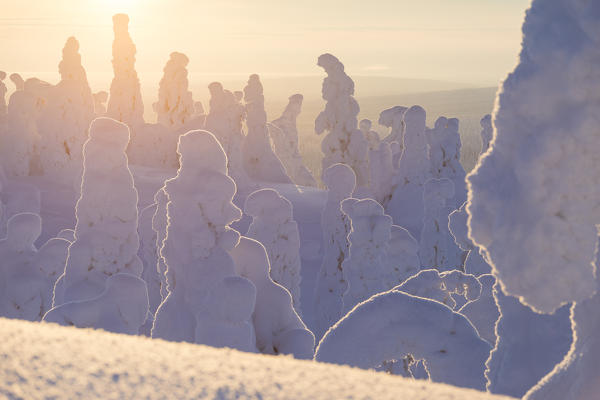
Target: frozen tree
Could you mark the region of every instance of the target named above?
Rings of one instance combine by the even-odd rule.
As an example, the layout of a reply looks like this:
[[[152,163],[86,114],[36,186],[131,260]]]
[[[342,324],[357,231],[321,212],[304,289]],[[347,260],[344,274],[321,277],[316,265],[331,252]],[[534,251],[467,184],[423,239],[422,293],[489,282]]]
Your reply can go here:
[[[362,119],[359,124],[359,128],[363,134],[363,136],[367,139],[369,150],[374,150],[378,148],[380,143],[380,139],[379,134],[375,131],[371,129],[372,125],[371,120],[367,119]]]
[[[378,122],[378,123],[383,126],[390,128],[390,133],[383,140],[383,142],[389,143],[392,149],[393,163],[394,168],[397,168],[404,146],[404,137],[405,129],[404,116],[408,108],[401,106],[397,106],[381,111]]]
[[[269,261],[265,248],[258,241],[242,236],[236,247],[229,252],[233,258],[236,270],[239,275],[248,279],[253,283],[256,289],[256,304],[252,318],[256,334],[256,346],[261,353],[268,354],[292,354],[295,358],[306,359],[313,358],[315,339],[311,331],[307,329],[299,316],[294,310],[290,293],[284,288],[273,281],[269,275]]]
[[[311,186],[316,187],[317,183],[308,169],[304,166],[298,146],[298,133],[296,124],[296,120],[301,111],[303,96],[300,94],[295,94],[289,97],[289,102],[280,118],[273,121],[269,127],[269,132],[275,152],[283,164],[287,174],[295,184],[303,186]]]
[[[351,229],[349,217],[341,211],[341,201],[351,197],[356,187],[356,178],[352,169],[345,164],[334,164],[324,171],[322,181],[327,187],[327,200],[321,215],[321,223],[324,253],[320,270],[318,275],[314,298],[315,298],[315,317],[316,329],[315,334],[317,338],[321,338],[327,329],[342,317],[343,306],[343,296],[348,287],[343,272],[343,263],[348,255],[348,235]]]
[[[236,99],[230,91],[224,89],[221,83],[213,82],[208,87],[210,94],[210,110],[206,118],[205,128],[216,136],[226,153],[228,165],[228,173],[235,181],[238,191],[245,191],[253,187],[243,165],[242,156],[242,142],[244,138],[242,131],[242,121],[245,111],[244,106],[240,103],[240,99]]]
[[[300,260],[300,238],[297,224],[293,217],[292,204],[273,189],[262,189],[250,194],[245,201],[244,212],[253,218],[246,235],[260,242],[265,248],[269,257],[271,278],[290,292],[296,312],[301,316],[300,299],[301,265]]]
[[[141,277],[146,283],[148,294],[150,316],[139,333],[150,336],[154,316],[158,307],[163,299],[161,292],[161,285],[162,281],[158,268],[159,250],[157,246],[157,232],[152,229],[152,221],[157,209],[156,203],[144,208],[139,214],[138,235],[140,238],[140,246],[138,252],[138,256],[142,262],[143,266],[143,270]]]
[[[195,111],[192,93],[188,88],[188,74],[187,67],[189,60],[186,55],[178,52],[172,52],[170,57],[163,70],[164,74],[159,84],[159,95],[158,102],[153,105],[158,115],[158,122],[171,130],[175,130],[186,124],[193,116]]]
[[[128,147],[127,153],[131,164],[155,167],[157,168],[174,169],[178,167],[178,162],[176,150],[179,132],[171,131],[166,127],[159,123],[143,123],[133,128],[133,136]]]
[[[398,172],[395,177],[392,196],[386,207],[386,211],[393,219],[395,224],[406,228],[415,238],[420,238],[423,224],[423,189],[425,184],[432,176],[430,162],[428,155],[428,146],[425,136],[426,111],[419,106],[413,106],[404,113],[405,132],[404,137],[404,147],[399,161]]]
[[[597,226],[600,222],[600,198],[597,193],[600,177],[600,157],[597,144],[598,109],[600,105],[600,70],[596,67],[600,61],[600,3],[568,0],[533,0],[523,27],[523,47],[518,65],[505,81],[498,97],[494,121],[494,137],[491,149],[487,151],[469,178],[470,236],[483,248],[504,293],[517,297],[538,312],[551,313],[563,305],[572,302],[571,319],[574,341],[566,357],[526,395],[527,399],[566,400],[595,398],[600,389],[597,367],[600,345],[597,334],[600,324],[598,309],[600,301],[596,268]]]
[[[481,293],[478,299],[467,303],[458,311],[467,317],[477,330],[481,338],[485,339],[488,343],[492,344],[496,343],[496,335],[495,331],[496,323],[500,315],[493,292],[493,287],[496,281],[492,274],[487,274],[478,276],[477,278],[481,286]]]
[[[104,91],[100,91],[93,94],[94,106],[94,112],[96,116],[103,116],[107,113],[106,107],[106,103],[108,100],[108,92]]]
[[[435,300],[446,305],[455,310],[457,304],[453,295],[463,296],[468,301],[477,300],[480,296],[482,289],[480,282],[473,275],[469,275],[457,270],[441,272],[435,269],[421,270],[418,274],[411,277],[394,289],[416,296]]]
[[[162,247],[167,235],[167,225],[168,221],[167,206],[169,199],[164,186],[157,191],[154,197],[154,204],[156,204],[156,209],[152,219],[152,229],[155,234],[156,238],[155,246],[157,253],[156,269],[161,282],[160,287],[160,292],[163,302],[168,294],[167,287],[167,273],[168,273],[164,258],[160,256],[160,250]]]
[[[468,236],[468,228],[467,224],[468,214],[466,210],[467,203],[464,203],[458,210],[454,210],[449,216],[448,226],[456,244],[463,252],[461,258],[463,261],[459,264],[463,266],[466,273],[478,276],[491,273],[491,267],[482,256],[478,246],[476,246]]]
[[[444,178],[442,179],[431,179],[425,184],[423,194],[424,213],[423,226],[421,233],[420,247],[419,254],[421,263],[424,267],[437,269],[441,271],[459,269],[462,265],[461,252],[455,244],[454,239],[450,233],[448,226],[448,217],[454,208],[447,204],[454,198],[454,184],[449,180]]]
[[[381,277],[385,282],[390,282],[390,284],[396,284],[401,282],[417,273],[421,267],[421,263],[418,255],[419,249],[419,244],[416,240],[406,229],[396,225],[391,225],[391,237],[385,260],[386,267],[385,272]]]
[[[492,292],[500,311],[500,315],[495,328],[497,336],[494,348],[486,364],[487,390],[493,393],[509,395],[513,397],[520,398],[533,386],[559,363],[567,353],[572,342],[571,323],[569,319],[569,306],[565,305],[551,315],[537,313],[520,303],[518,299],[503,294],[497,283]]]
[[[276,183],[292,183],[290,179],[286,174],[285,168],[271,147],[267,125],[267,118],[264,106],[263,88],[258,75],[254,74],[249,77],[247,85],[244,89],[244,97],[246,116],[246,123],[248,131],[242,146],[243,164],[247,174],[252,178],[257,181]]]
[[[61,81],[49,91],[48,104],[40,118],[38,127],[41,138],[40,153],[40,162],[45,175],[57,181],[72,185],[79,181],[82,165],[82,150],[83,144],[87,138],[89,125],[94,116],[94,99],[88,83],[86,73],[81,63],[81,57],[79,53],[79,43],[74,37],[70,37],[63,48],[62,57],[59,67]]]
[[[482,155],[487,151],[489,147],[493,137],[493,133],[492,118],[489,113],[482,118],[480,122],[482,129],[481,134],[482,144],[482,148],[480,154]]]
[[[383,205],[387,204],[391,199],[394,175],[397,171],[393,163],[393,153],[391,144],[386,142],[380,142],[377,149],[370,149],[369,154],[370,184],[370,196]]]
[[[413,296],[395,289],[374,296],[356,307],[327,332],[317,347],[315,357],[316,361],[344,364],[365,369],[378,367],[385,363],[395,363],[404,359],[423,360],[432,381],[481,390],[485,390],[484,365],[490,351],[490,345],[479,337],[475,329],[467,319],[447,306],[436,301]]]
[[[318,65],[324,69],[328,76],[323,80],[322,97],[327,102],[325,108],[318,116],[315,122],[315,130],[318,135],[326,131],[328,132],[321,145],[324,156],[322,163],[323,172],[330,166],[336,163],[345,163],[353,169],[357,177],[357,183],[359,187],[368,185],[368,143],[362,132],[357,127],[357,118],[360,108],[354,97],[354,82],[344,71],[344,66],[337,58],[330,54],[322,54],[318,60]]]
[[[344,259],[342,266],[343,277],[349,286],[343,296],[344,313],[349,311],[358,303],[377,293],[388,290],[396,286],[406,278],[406,266],[398,264],[401,260],[389,260],[388,254],[391,237],[392,223],[391,217],[385,215],[383,207],[372,199],[357,200],[352,197],[343,201],[341,207],[343,212],[349,217],[351,224],[351,230],[348,235],[349,245],[348,257]],[[414,263],[408,269],[415,268]]]
[[[126,273],[118,273],[106,278],[105,289],[99,295],[83,300],[69,302],[53,308],[45,314],[43,321],[69,326],[75,326],[79,328],[98,328],[113,332],[136,335],[146,319],[148,312],[148,306],[146,286],[143,280],[133,275]],[[145,299],[145,301],[137,301],[132,299]]]
[[[3,82],[6,77],[6,72],[2,71],[0,71],[0,122],[4,122],[7,112],[7,105],[6,100],[7,88],[4,82]]]
[[[128,30],[129,18],[126,14],[117,14],[113,16],[113,23],[114,39],[112,47],[112,61],[114,76],[110,89],[110,95],[107,110],[107,116],[125,123],[133,128],[138,125],[143,123],[143,116],[144,110],[139,80],[135,67],[135,61],[136,47],[131,38]]]
[[[83,173],[80,197],[76,205],[75,241],[69,246],[69,254],[64,271],[55,288],[55,306],[70,302],[101,298],[106,289],[106,280],[110,277],[123,272],[140,278],[142,271],[142,264],[137,254],[139,246],[139,239],[137,231],[138,219],[138,194],[134,186],[133,177],[128,167],[125,151],[129,138],[129,131],[127,126],[109,118],[100,117],[91,123],[89,138],[83,146]],[[138,305],[147,307],[148,301],[145,287],[142,298],[129,294],[129,301]],[[110,330],[112,326],[94,325],[98,328]],[[102,325],[102,320],[98,318],[97,323]],[[111,290],[118,290],[119,284]],[[134,293],[140,296],[141,290]]]
[[[176,176],[165,183],[164,190],[168,198],[166,235],[159,251],[167,269],[167,288],[168,294],[157,309],[151,336],[168,340],[239,347],[243,350],[256,350],[255,345],[250,348],[246,345],[252,341],[253,334],[251,329],[234,330],[238,335],[229,335],[229,330],[220,337],[219,331],[210,328],[229,325],[248,326],[250,315],[234,306],[241,304],[252,304],[256,292],[249,280],[223,282],[227,278],[237,278],[232,257],[227,253],[239,242],[239,234],[228,225],[241,218],[242,212],[232,202],[236,189],[235,183],[227,174],[227,157],[214,135],[206,131],[191,131],[179,138],[178,152],[181,160],[181,165]],[[196,183],[201,182],[212,190],[205,190]],[[228,343],[218,342],[225,337],[229,339]],[[218,305],[218,312],[214,309]]]

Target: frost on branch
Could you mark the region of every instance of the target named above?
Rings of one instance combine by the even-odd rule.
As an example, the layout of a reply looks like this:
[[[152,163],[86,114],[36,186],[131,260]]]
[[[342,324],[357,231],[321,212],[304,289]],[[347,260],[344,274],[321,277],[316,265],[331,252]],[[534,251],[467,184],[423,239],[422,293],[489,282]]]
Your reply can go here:
[[[63,48],[62,57],[59,67],[61,81],[49,90],[46,108],[40,117],[38,127],[41,138],[40,151],[40,162],[45,176],[70,186],[78,184],[81,175],[82,163],[82,152],[83,144],[88,136],[89,125],[94,116],[94,99],[87,78],[86,73],[81,63],[81,57],[79,53],[79,43],[74,37],[70,37]]]
[[[314,336],[294,310],[291,297],[289,292],[270,278],[269,273],[269,261],[265,248],[258,241],[242,236],[237,246],[229,251],[235,263],[236,272],[253,283],[256,289],[256,304],[252,317],[256,335],[256,345],[259,351],[264,354],[292,354],[295,358],[306,359],[313,358],[315,340]]]
[[[322,97],[327,102],[325,108],[318,116],[315,122],[315,130],[318,135],[326,131],[328,132],[321,145],[324,156],[322,163],[323,172],[330,166],[336,163],[345,163],[353,169],[357,177],[357,183],[358,187],[368,185],[368,143],[362,132],[357,127],[358,123],[357,118],[360,108],[354,97],[354,82],[344,71],[344,66],[337,58],[330,54],[322,54],[318,60],[318,65],[324,69],[328,76],[323,80]]]
[[[600,105],[600,70],[596,67],[600,61],[600,33],[597,28],[600,17],[599,3],[565,0],[542,1],[536,0],[529,11],[523,28],[524,38],[519,64],[506,80],[497,100],[498,107],[494,117],[495,135],[492,149],[487,152],[469,178],[470,188],[470,234],[476,243],[484,248],[504,291],[541,312],[551,312],[567,302],[585,300],[596,291],[594,258],[597,233],[596,225],[600,222],[600,155],[597,144],[598,109]]]
[[[271,278],[290,292],[296,312],[301,316],[300,299],[301,265],[300,260],[300,238],[297,223],[293,218],[292,209],[292,204],[273,189],[262,189],[249,195],[245,201],[244,212],[252,218],[252,222],[248,230],[247,236],[260,242],[265,248],[269,257]]]
[[[127,126],[109,118],[97,118],[91,124],[89,137],[83,147],[83,173],[80,197],[76,205],[76,214],[75,241],[70,245],[69,254],[64,272],[55,286],[55,306],[59,306],[63,303],[96,299],[105,292],[107,278],[120,273],[130,274],[140,278],[143,266],[137,255],[139,244],[139,238],[137,233],[138,217],[138,194],[134,186],[133,177],[128,167],[125,151],[129,138],[129,131]],[[135,292],[139,297],[129,294],[128,301],[141,306],[149,304],[145,287],[144,290]],[[99,318],[95,327],[110,330],[112,326],[104,326]],[[111,290],[120,290],[118,285]]]
[[[469,275],[457,270],[443,272],[433,269],[428,269],[419,272],[394,289],[416,296],[435,300],[448,306],[453,309],[457,306],[453,295],[463,296],[468,301],[477,300],[481,293],[482,287],[478,280],[473,275]]]
[[[421,106],[413,106],[404,113],[405,132],[404,137],[404,147],[399,161],[398,172],[394,180],[394,186],[391,199],[386,206],[386,211],[393,219],[395,224],[406,228],[414,238],[420,238],[423,224],[423,188],[425,184],[432,176],[430,162],[428,154],[428,145],[425,137],[426,119],[426,112]]]
[[[267,118],[264,106],[263,88],[258,75],[254,74],[249,77],[248,83],[244,89],[244,97],[246,117],[246,123],[248,131],[242,146],[243,163],[246,173],[256,181],[276,183],[293,183],[286,174],[285,168],[271,147],[267,125]]]
[[[298,133],[296,124],[296,120],[301,111],[303,96],[300,94],[295,94],[289,97],[289,102],[280,118],[273,121],[269,126],[269,132],[276,154],[283,164],[287,174],[294,183],[298,185],[316,187],[317,183],[311,173],[304,165],[298,146]]]
[[[327,200],[321,215],[321,223],[324,253],[320,270],[317,279],[315,294],[315,307],[316,337],[321,338],[325,331],[342,317],[343,303],[342,298],[348,287],[343,272],[343,263],[348,255],[348,235],[351,229],[349,217],[341,209],[342,201],[351,197],[356,187],[356,178],[352,169],[345,164],[334,164],[324,171],[322,181],[327,187]]]
[[[168,340],[236,347],[242,350],[255,351],[251,326],[249,320],[250,314],[235,308],[236,304],[252,304],[254,295],[252,283],[224,279],[237,278],[233,258],[227,253],[239,242],[239,233],[228,226],[241,217],[241,210],[232,203],[236,188],[234,181],[227,174],[227,157],[214,135],[206,131],[191,131],[179,137],[178,151],[181,161],[181,165],[176,176],[165,183],[164,189],[168,199],[166,236],[159,251],[167,269],[167,296],[157,310],[151,336]],[[203,182],[203,186],[198,186],[196,182]],[[238,292],[232,295],[237,286]],[[218,304],[220,309],[213,309]]]
[[[112,118],[125,123],[133,128],[138,125],[143,123],[143,116],[144,110],[139,80],[135,67],[135,61],[136,47],[131,38],[128,30],[129,18],[126,14],[117,14],[113,16],[113,23],[114,39],[112,47],[112,61],[114,76],[110,89],[110,95],[108,104],[107,115]]]
[[[391,290],[374,296],[360,304],[329,330],[320,342],[315,355],[316,361],[350,365],[366,369],[378,367],[387,362],[397,362],[408,356],[415,360],[424,360],[432,381],[481,390],[485,390],[484,365],[490,350],[490,345],[480,338],[475,329],[464,316],[453,311],[445,305],[435,301],[413,296],[398,290]]]

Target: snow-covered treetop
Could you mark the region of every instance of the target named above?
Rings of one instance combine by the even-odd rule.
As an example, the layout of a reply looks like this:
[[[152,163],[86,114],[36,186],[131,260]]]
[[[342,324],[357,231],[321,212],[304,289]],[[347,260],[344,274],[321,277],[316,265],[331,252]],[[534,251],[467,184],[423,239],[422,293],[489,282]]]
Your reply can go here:
[[[75,37],[69,37],[62,51],[62,59],[59,65],[59,72],[61,76],[61,80],[73,80],[85,82],[87,83],[87,78],[85,70],[82,66],[81,61],[81,56],[79,53],[79,43]]]
[[[600,3],[596,1],[534,0],[523,25],[523,45],[519,64],[505,81],[496,103],[497,107],[494,117],[495,134],[492,150],[487,152],[469,178],[470,188],[469,198],[470,234],[474,241],[483,247],[505,292],[514,295],[540,312],[552,312],[563,304],[588,298],[596,291],[596,268],[594,264],[597,239],[597,226],[600,222],[600,155],[597,144],[598,110],[600,106],[600,51]]]
[[[272,189],[264,189],[253,192],[246,200],[244,206],[244,212],[249,215],[255,218],[259,218],[274,222],[279,221],[281,223],[292,219],[292,205],[289,200],[283,197],[276,191]]]
[[[328,189],[328,197],[336,198],[340,201],[350,197],[356,188],[356,176],[353,170],[348,165],[339,163],[331,166],[324,171],[322,180]]]
[[[328,101],[333,100],[337,97],[354,95],[354,82],[344,71],[344,65],[334,56],[328,53],[319,56],[317,65],[323,68],[328,75],[323,82],[323,89],[322,94],[324,99]]]
[[[247,84],[244,88],[244,101],[246,105],[247,113],[247,124],[249,125],[266,124],[267,119],[266,114],[264,111],[264,102],[263,87],[259,77],[257,74],[251,74]]]
[[[493,137],[493,133],[492,118],[489,113],[482,118],[480,122],[482,129],[481,133],[482,145],[481,154],[485,153],[488,149],[490,145],[491,141]]]
[[[289,102],[282,114],[281,119],[286,119],[295,121],[297,117],[301,111],[303,100],[303,94],[294,94],[289,97]]]
[[[192,92],[188,90],[188,74],[187,67],[189,60],[185,54],[177,52],[172,52],[170,58],[163,69],[164,74],[159,84],[159,97],[158,101],[155,105],[155,110],[158,115],[158,122],[169,128],[177,129],[186,123],[195,113],[195,105],[192,96]]]
[[[408,108],[401,106],[396,106],[385,110],[381,112],[379,118],[378,123],[383,126],[391,128],[391,132],[384,140],[387,142],[391,142],[395,141],[402,145],[403,145],[404,120],[404,116]]]
[[[17,91],[21,91],[24,90],[24,81],[20,74],[16,73],[14,73],[10,75],[10,79],[13,83],[14,84]]]

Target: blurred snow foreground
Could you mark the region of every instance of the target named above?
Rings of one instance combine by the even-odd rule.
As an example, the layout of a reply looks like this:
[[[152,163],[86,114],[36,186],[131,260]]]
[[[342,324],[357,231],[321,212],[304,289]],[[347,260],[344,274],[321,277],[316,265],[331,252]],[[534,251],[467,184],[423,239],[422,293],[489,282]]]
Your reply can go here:
[[[289,357],[271,357],[183,343],[175,343],[90,330],[76,329],[46,324],[41,325],[23,321],[0,319],[0,357],[3,361],[0,370],[0,397],[11,399],[29,399],[50,398],[87,399],[91,398],[114,399],[134,398],[161,399],[167,398],[186,399],[208,398],[213,399],[289,399],[326,400],[340,398],[481,400],[499,400],[508,398],[440,384],[419,382],[390,376],[386,374],[340,366],[296,360]]]

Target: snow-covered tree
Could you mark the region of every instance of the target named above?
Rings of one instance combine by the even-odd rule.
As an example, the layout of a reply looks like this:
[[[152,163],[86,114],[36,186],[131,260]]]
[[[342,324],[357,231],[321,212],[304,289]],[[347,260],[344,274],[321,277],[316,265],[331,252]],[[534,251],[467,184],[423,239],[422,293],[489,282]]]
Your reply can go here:
[[[449,230],[448,225],[449,214],[455,209],[447,204],[454,198],[454,184],[448,179],[444,178],[442,179],[431,179],[424,185],[423,198],[424,212],[423,227],[421,233],[419,254],[421,263],[424,267],[437,269],[443,271],[458,269],[462,266],[461,251],[455,244],[454,239]]]
[[[468,236],[468,227],[467,222],[468,218],[468,214],[466,210],[467,203],[465,202],[458,210],[454,210],[449,216],[448,226],[456,244],[463,252],[461,259],[460,265],[462,265],[465,272],[477,276],[483,275],[491,273],[491,267],[485,260],[481,254],[479,247],[475,245]]]
[[[324,110],[320,113],[315,121],[315,130],[318,135],[326,131],[328,132],[320,145],[324,154],[322,168],[323,172],[330,166],[337,163],[345,163],[353,169],[357,177],[357,183],[359,187],[368,185],[368,143],[362,132],[357,127],[358,123],[357,118],[360,108],[354,97],[354,82],[344,71],[344,66],[337,58],[330,54],[323,54],[318,59],[318,65],[324,69],[328,76],[323,80],[322,97],[327,102]]]
[[[426,112],[421,106],[413,106],[404,113],[405,132],[404,137],[404,147],[399,161],[398,172],[394,179],[394,186],[392,196],[386,207],[386,211],[393,219],[394,223],[407,229],[413,237],[420,238],[423,224],[423,191],[425,183],[432,177],[430,162],[428,155],[428,145],[425,137],[426,119]]]
[[[490,345],[478,336],[477,331],[466,318],[440,302],[410,295],[395,289],[374,296],[356,307],[328,331],[318,345],[315,356],[316,361],[350,365],[366,369],[379,367],[386,363],[396,363],[408,358],[416,361],[423,360],[432,381],[481,390],[485,390],[484,364],[490,352]]]
[[[203,325],[213,326],[248,325],[250,315],[235,308],[236,304],[252,304],[255,290],[247,280],[233,282],[236,293],[229,285],[231,281],[223,282],[226,278],[237,278],[232,257],[227,253],[239,242],[239,233],[228,226],[242,217],[242,212],[232,202],[236,189],[235,183],[227,174],[227,158],[215,136],[206,131],[191,131],[179,138],[178,152],[180,156],[181,165],[176,176],[165,183],[164,189],[168,198],[166,236],[160,249],[160,255],[164,260],[167,270],[167,295],[156,312],[151,336],[168,340],[228,346],[232,347],[239,346],[241,350],[256,351],[253,341],[252,329],[235,330],[239,335],[227,335],[231,342],[223,343],[218,330],[211,330]],[[218,312],[213,309],[217,304],[221,304]],[[203,187],[198,186],[196,182],[203,182]]]
[[[94,104],[94,112],[97,117],[105,115],[107,111],[106,106],[106,102],[107,104],[109,94],[105,91],[100,91],[93,94]]]
[[[378,148],[381,141],[379,135],[376,131],[372,130],[372,121],[368,119],[362,119],[359,124],[359,128],[363,134],[363,136],[367,139],[369,150],[374,150]]]
[[[348,287],[343,272],[343,262],[347,258],[349,245],[347,238],[351,228],[348,216],[341,211],[341,201],[351,197],[356,187],[356,177],[352,169],[345,164],[334,164],[324,171],[322,181],[327,187],[327,199],[321,215],[321,223],[323,242],[322,246],[324,253],[320,270],[318,275],[314,297],[315,301],[314,308],[316,329],[314,334],[318,339],[322,337],[326,330],[342,317],[343,305],[343,296]]]
[[[8,90],[4,82],[3,82],[7,75],[5,71],[0,71],[0,123],[1,123],[5,122],[7,111],[6,95]]]
[[[489,147],[493,137],[493,133],[492,118],[490,114],[487,114],[481,119],[480,124],[482,128],[481,134],[482,146],[480,154],[483,155],[487,151]]]
[[[161,295],[161,277],[158,271],[159,248],[157,246],[157,232],[152,229],[152,221],[157,209],[156,203],[146,207],[140,211],[138,229],[138,235],[140,239],[140,246],[138,252],[138,256],[142,262],[143,266],[143,270],[141,277],[146,283],[148,294],[150,316],[142,328],[140,333],[150,337],[154,316],[158,307],[164,298]]]
[[[477,276],[477,278],[481,286],[481,293],[478,299],[469,302],[460,308],[459,312],[467,317],[477,330],[481,338],[485,339],[488,343],[492,344],[496,343],[496,337],[495,327],[500,314],[493,292],[493,287],[497,280],[490,274]]]
[[[298,185],[317,187],[316,181],[308,169],[304,166],[298,146],[298,133],[296,124],[296,120],[301,111],[303,96],[300,94],[295,94],[289,97],[289,102],[282,114],[281,117],[273,121],[269,126],[269,134],[273,144],[274,150],[284,166],[287,174],[294,183]]]
[[[525,399],[566,400],[594,398],[600,390],[597,366],[600,350],[598,335],[600,322],[596,251],[600,213],[598,190],[600,179],[600,156],[597,143],[598,109],[600,105],[600,70],[596,67],[600,61],[600,3],[568,0],[533,0],[523,27],[523,44],[519,64],[505,81],[496,102],[497,106],[494,116],[494,138],[491,149],[487,151],[469,178],[469,194],[470,234],[474,241],[483,248],[504,293],[515,296],[538,312],[551,313],[570,302],[574,302],[571,312],[574,342],[564,360],[525,395]]]
[[[158,115],[158,122],[171,130],[175,130],[186,124],[193,116],[195,111],[192,93],[188,88],[188,74],[187,67],[189,60],[185,54],[177,52],[172,52],[168,61],[163,70],[164,74],[159,84],[159,95],[158,102],[154,104],[154,108]]]
[[[404,137],[405,129],[404,116],[408,108],[401,106],[397,106],[381,111],[379,118],[378,123],[383,126],[390,128],[390,133],[382,141],[390,144],[392,148],[393,160],[394,169],[398,167],[400,157],[401,157],[404,146]]]
[[[73,37],[69,37],[62,51],[62,59],[58,66],[61,80],[58,84],[50,89],[46,108],[40,118],[38,128],[41,137],[40,152],[40,162],[45,175],[57,181],[71,185],[79,182],[82,166],[82,152],[83,144],[87,138],[89,125],[94,116],[94,99],[88,83],[86,73],[81,63],[81,57],[79,53],[79,42]]]
[[[250,194],[245,201],[244,212],[252,218],[252,222],[249,227],[246,236],[258,240],[265,248],[269,257],[270,267],[270,277],[277,283],[284,287],[290,292],[296,312],[301,316],[300,299],[301,265],[300,258],[300,238],[297,224],[293,217],[292,204],[273,189],[262,189]]]
[[[377,202],[383,205],[387,204],[391,199],[394,175],[397,173],[397,169],[394,167],[392,146],[387,142],[380,142],[377,149],[371,149],[369,152],[370,187],[369,189],[370,197],[374,198]]]
[[[247,174],[255,180],[260,182],[281,183],[292,183],[286,172],[282,163],[273,151],[269,138],[269,132],[267,126],[267,119],[264,104],[263,88],[258,75],[254,74],[250,76],[244,91],[244,97],[246,116],[246,123],[248,131],[242,146],[243,164]]]
[[[139,80],[135,67],[135,63],[136,47],[132,40],[128,30],[129,18],[126,14],[115,14],[113,17],[113,23],[114,39],[112,47],[112,61],[114,76],[110,89],[110,95],[107,110],[107,116],[111,117],[128,125],[133,128],[138,125],[143,123],[143,117],[144,109]]]
[[[64,271],[55,288],[55,307],[64,303],[88,300],[101,296],[107,289],[106,282],[109,277],[122,273],[140,277],[143,269],[142,264],[137,254],[139,246],[139,239],[137,231],[138,221],[138,195],[127,162],[125,151],[129,138],[129,130],[127,126],[112,119],[102,117],[94,120],[90,126],[89,138],[84,145],[83,154],[83,172],[80,197],[76,205],[75,241],[69,246],[69,254]],[[128,301],[147,308],[148,300],[145,287],[144,296],[138,297],[130,294]],[[110,330],[112,326],[102,326],[102,320],[98,319],[96,327]]]
[[[343,212],[349,217],[351,224],[351,230],[348,235],[349,245],[348,257],[344,259],[342,266],[342,273],[348,287],[343,297],[344,312],[351,310],[355,305],[377,293],[389,290],[402,282],[406,277],[406,266],[400,265],[401,260],[389,260],[388,254],[391,237],[392,223],[392,218],[384,214],[384,208],[372,199],[361,200],[350,198],[343,201],[341,207]],[[415,268],[413,263],[408,269]]]
[[[314,336],[294,310],[290,293],[284,288],[272,280],[269,275],[269,262],[265,247],[253,239],[242,236],[235,248],[229,251],[234,260],[236,271],[239,275],[251,281],[256,289],[256,304],[252,317],[256,335],[256,346],[261,353],[268,354],[292,354],[295,358],[306,359],[313,358],[315,340]]]
[[[209,112],[206,117],[205,128],[215,135],[226,153],[228,165],[228,173],[235,181],[238,191],[246,191],[253,186],[244,168],[242,157],[242,144],[244,137],[242,130],[242,121],[245,111],[244,107],[240,102],[241,99],[236,98],[229,90],[224,90],[222,84],[217,82],[213,82],[208,87],[210,93]]]

